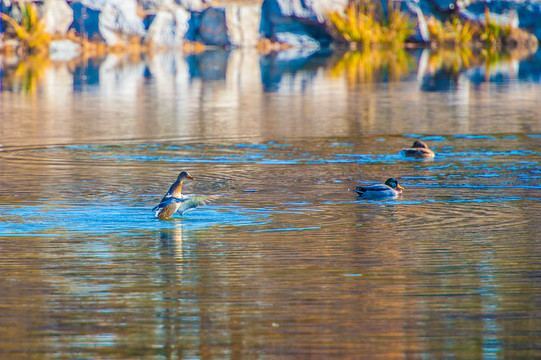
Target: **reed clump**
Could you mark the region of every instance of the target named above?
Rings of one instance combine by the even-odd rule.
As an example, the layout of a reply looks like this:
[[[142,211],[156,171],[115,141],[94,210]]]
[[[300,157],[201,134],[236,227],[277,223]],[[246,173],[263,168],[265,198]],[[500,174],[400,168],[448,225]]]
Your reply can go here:
[[[480,23],[476,23],[465,20],[460,20],[456,15],[445,22],[443,22],[432,17],[427,22],[431,40],[431,46],[435,48],[448,48],[469,47],[480,50],[485,49],[492,49],[497,51],[501,51],[505,49],[526,48],[533,49],[537,49],[537,40],[534,35],[527,32],[514,26],[510,23],[500,23],[494,20],[490,15],[489,9],[485,7],[485,21]]]
[[[46,52],[51,41],[51,36],[45,29],[45,24],[38,17],[38,13],[36,5],[32,3],[19,1],[18,5],[21,13],[21,18],[19,22],[8,15],[0,12],[0,17],[11,26],[21,44],[21,50],[30,54]]]
[[[427,21],[427,26],[429,31],[433,46],[438,47],[444,47],[448,48],[453,47],[469,46],[471,44],[472,40],[479,30],[476,25],[468,21],[462,22],[456,16],[444,23],[432,17]]]
[[[330,11],[328,15],[329,20],[336,32],[348,42],[352,48],[368,48],[376,46],[397,47],[404,47],[406,40],[413,32],[414,24],[407,15],[401,12],[398,5],[393,5],[392,1],[389,1],[386,14],[384,12],[379,1],[361,0],[360,1],[350,2],[343,12],[337,11]]]

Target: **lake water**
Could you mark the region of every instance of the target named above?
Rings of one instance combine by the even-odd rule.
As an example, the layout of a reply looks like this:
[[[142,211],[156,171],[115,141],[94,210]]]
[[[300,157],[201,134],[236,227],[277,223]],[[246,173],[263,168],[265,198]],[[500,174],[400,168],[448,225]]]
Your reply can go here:
[[[385,54],[284,53],[266,56],[241,50],[188,56],[164,53],[142,58],[114,56],[81,64],[36,59],[27,65],[4,63],[0,109],[0,358],[14,359],[264,359],[541,358],[541,55],[468,66],[443,63],[427,51],[416,51],[396,60]],[[184,193],[209,196],[209,204],[162,222],[151,212],[181,170],[187,170],[198,180],[184,183]],[[396,201],[369,201],[356,199],[354,187],[384,180],[395,176],[406,190]],[[434,160],[409,160],[398,153],[416,139],[423,139],[437,152]]]

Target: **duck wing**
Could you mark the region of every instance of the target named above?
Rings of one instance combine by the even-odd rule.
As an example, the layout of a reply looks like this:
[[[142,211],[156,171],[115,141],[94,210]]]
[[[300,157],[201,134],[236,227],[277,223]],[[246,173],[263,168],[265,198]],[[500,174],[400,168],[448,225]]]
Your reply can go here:
[[[161,209],[170,204],[174,203],[178,203],[183,201],[186,199],[181,198],[177,198],[168,193],[162,199],[159,204],[152,209],[152,211],[157,211],[155,210]]]
[[[187,195],[182,198],[181,200],[182,204],[181,202],[179,209],[177,211],[181,214],[191,209],[193,209],[200,206],[208,204],[211,200],[215,198],[217,196],[209,195]]]

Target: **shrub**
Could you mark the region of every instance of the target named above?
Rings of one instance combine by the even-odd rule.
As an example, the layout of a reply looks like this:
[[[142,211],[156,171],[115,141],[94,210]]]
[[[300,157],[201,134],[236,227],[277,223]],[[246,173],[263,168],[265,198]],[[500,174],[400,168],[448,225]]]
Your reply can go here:
[[[352,2],[345,8],[344,12],[332,11],[328,14],[329,20],[338,33],[353,47],[368,47],[379,45],[394,47],[398,46],[403,47],[407,38],[413,31],[414,25],[405,13],[400,12],[399,6],[394,7],[391,0],[389,2],[387,16],[384,15],[382,9],[369,0],[363,0],[357,3]]]
[[[0,17],[12,26],[24,49],[31,53],[39,52],[47,50],[47,48],[50,42],[51,38],[50,34],[46,32],[44,23],[38,18],[36,5],[28,2],[26,3],[19,2],[22,18],[19,24],[15,19],[14,19],[6,14],[0,12]]]
[[[431,16],[427,23],[429,32],[432,40],[436,46],[450,47],[469,46],[472,40],[478,31],[477,26],[467,21],[462,23],[457,17],[453,17],[451,21],[443,23]]]

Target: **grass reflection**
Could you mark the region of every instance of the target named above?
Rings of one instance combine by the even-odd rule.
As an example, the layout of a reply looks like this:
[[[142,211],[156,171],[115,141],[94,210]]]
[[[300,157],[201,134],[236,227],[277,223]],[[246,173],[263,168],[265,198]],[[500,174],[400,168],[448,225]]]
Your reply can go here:
[[[433,73],[444,70],[453,74],[457,74],[471,67],[479,64],[482,59],[478,56],[474,55],[470,48],[466,47],[457,47],[455,48],[441,48],[436,51],[431,51],[428,61],[428,69]]]
[[[413,58],[403,49],[392,49],[382,50],[367,49],[360,51],[349,51],[334,65],[331,71],[332,76],[339,77],[345,72],[349,85],[379,81],[398,81],[411,73],[414,66]]]
[[[40,83],[51,64],[51,62],[48,56],[43,54],[29,55],[24,61],[21,61],[12,66],[7,66],[4,70],[4,74],[2,80],[2,88],[8,89],[12,91],[27,94],[32,94],[38,91]]]
[[[431,50],[428,58],[427,67],[430,73],[436,73],[441,71],[455,75],[472,68],[479,67],[484,67],[487,80],[490,78],[491,69],[501,64],[507,64],[512,62],[519,61],[530,55],[530,52],[521,49],[517,49],[509,51],[498,51],[492,48],[486,49],[479,51],[473,51],[468,47],[455,47],[453,48],[439,48],[435,50]]]

